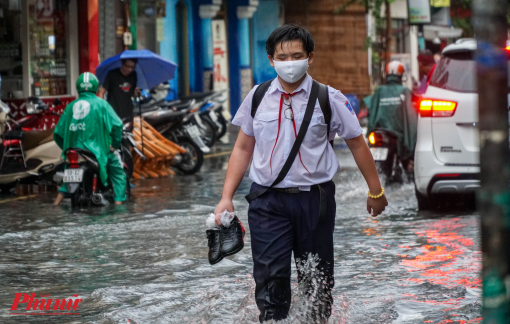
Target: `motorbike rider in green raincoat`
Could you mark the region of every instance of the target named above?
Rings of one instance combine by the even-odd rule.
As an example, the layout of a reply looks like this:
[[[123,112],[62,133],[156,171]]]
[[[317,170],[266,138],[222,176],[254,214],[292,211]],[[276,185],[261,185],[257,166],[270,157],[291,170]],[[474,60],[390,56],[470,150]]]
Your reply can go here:
[[[393,132],[397,137],[397,154],[407,173],[412,173],[414,169],[414,152],[417,136],[417,114],[411,102],[411,94],[410,90],[402,85],[402,77],[404,73],[404,67],[400,61],[393,61],[387,64],[386,70],[387,80],[386,84],[377,88],[373,95],[364,99],[365,104],[368,108],[368,119],[367,134],[369,134],[375,129],[385,129]]]
[[[76,87],[79,94],[78,99],[68,104],[57,124],[54,133],[54,140],[63,151],[72,147],[86,149],[94,154],[100,166],[100,179],[106,187],[109,177],[113,186],[115,204],[121,204],[126,198],[126,176],[119,158],[114,152],[121,147],[122,131],[123,126],[122,122],[108,102],[96,96],[99,85],[99,82],[95,75],[89,72],[82,73],[76,82]],[[67,188],[64,184],[60,189],[54,204],[58,205],[62,200],[67,192]]]

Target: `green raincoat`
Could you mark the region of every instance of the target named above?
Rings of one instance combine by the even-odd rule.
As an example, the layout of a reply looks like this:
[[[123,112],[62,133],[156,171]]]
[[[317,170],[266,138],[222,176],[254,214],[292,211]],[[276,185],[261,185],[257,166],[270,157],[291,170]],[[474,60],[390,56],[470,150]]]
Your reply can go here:
[[[410,90],[403,86],[401,78],[395,75],[389,75],[386,84],[377,88],[373,95],[364,99],[368,109],[368,121],[367,134],[377,128],[386,129],[394,132],[398,139],[397,149],[399,158],[403,160],[413,159],[417,136],[417,114],[411,102],[411,94]]]
[[[79,98],[68,105],[65,110],[56,126],[54,133],[54,139],[57,144],[64,151],[68,148],[73,147],[86,149],[92,152],[96,157],[100,166],[100,178],[105,186],[108,182],[107,167],[109,154],[111,156],[110,145],[118,149],[121,145],[123,123],[106,100],[98,98],[95,94],[88,92],[83,92],[79,94]]]

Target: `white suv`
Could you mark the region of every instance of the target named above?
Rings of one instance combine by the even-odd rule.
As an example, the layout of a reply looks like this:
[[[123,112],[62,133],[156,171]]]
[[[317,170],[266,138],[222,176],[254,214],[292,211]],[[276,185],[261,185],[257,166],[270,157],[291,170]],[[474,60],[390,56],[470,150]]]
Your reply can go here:
[[[416,195],[420,209],[427,209],[437,205],[443,197],[458,194],[473,194],[480,186],[479,174],[480,170],[479,157],[478,113],[478,97],[476,83],[476,64],[475,59],[476,41],[472,39],[462,39],[448,46],[443,50],[441,59],[434,72],[426,92],[420,102],[419,109],[417,145],[415,151],[415,181]]]

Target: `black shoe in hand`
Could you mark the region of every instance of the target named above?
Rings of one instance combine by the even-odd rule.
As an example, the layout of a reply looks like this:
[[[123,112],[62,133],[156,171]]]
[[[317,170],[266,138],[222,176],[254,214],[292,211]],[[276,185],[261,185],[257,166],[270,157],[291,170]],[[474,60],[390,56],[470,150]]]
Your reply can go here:
[[[231,223],[229,227],[221,226],[220,231],[220,238],[221,246],[220,251],[223,256],[227,256],[232,255],[240,251],[244,246],[244,242],[245,230],[243,226],[237,216],[235,216]]]
[[[212,266],[213,265],[219,262],[223,259],[223,256],[220,251],[220,231],[218,230],[206,230],[206,234],[208,239],[208,245],[209,249],[208,256],[209,262]]]

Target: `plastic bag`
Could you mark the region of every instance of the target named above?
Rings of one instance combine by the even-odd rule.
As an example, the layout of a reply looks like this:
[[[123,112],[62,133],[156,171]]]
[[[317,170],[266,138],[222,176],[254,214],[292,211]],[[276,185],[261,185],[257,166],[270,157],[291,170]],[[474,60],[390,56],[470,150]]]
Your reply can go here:
[[[228,212],[226,209],[225,211],[221,213],[221,222],[222,226],[227,227],[229,227],[231,222],[235,216],[235,212]],[[220,228],[216,225],[215,218],[215,214],[211,213],[206,220],[206,225],[208,229],[218,229]]]

